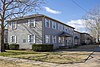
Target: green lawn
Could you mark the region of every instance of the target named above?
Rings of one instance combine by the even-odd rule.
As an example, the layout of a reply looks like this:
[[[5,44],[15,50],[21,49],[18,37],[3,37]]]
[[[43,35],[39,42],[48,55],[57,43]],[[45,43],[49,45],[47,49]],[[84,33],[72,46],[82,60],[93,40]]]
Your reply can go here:
[[[49,62],[56,63],[60,63],[58,64],[63,63],[67,63],[80,62],[84,61],[88,56],[91,52],[72,52],[68,51],[62,52],[36,52],[29,50],[31,51],[25,50],[6,50],[6,52],[0,53],[0,56],[10,57],[17,58],[28,59],[38,61]]]

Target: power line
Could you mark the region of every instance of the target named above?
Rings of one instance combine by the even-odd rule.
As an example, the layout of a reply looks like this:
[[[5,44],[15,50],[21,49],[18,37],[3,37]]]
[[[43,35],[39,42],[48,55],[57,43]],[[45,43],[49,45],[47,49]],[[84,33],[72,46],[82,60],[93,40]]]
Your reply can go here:
[[[82,7],[76,2],[74,1],[76,0],[71,0],[73,3],[86,12],[88,11],[86,10]]]

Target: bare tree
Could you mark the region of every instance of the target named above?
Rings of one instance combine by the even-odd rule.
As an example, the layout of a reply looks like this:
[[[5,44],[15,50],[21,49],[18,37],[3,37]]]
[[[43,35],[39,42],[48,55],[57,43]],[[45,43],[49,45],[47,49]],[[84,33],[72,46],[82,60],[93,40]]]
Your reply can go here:
[[[4,32],[6,20],[13,18],[21,17],[30,13],[31,11],[31,13],[35,10],[40,8],[41,4],[45,3],[44,2],[44,0],[0,0],[0,15],[1,29],[1,52],[4,52],[5,51],[4,46]]]
[[[96,7],[88,12],[87,13],[83,18],[83,19],[87,21],[85,23],[86,28],[93,37],[95,37],[98,43],[100,42],[100,38],[99,40],[100,36],[100,6],[96,6]]]

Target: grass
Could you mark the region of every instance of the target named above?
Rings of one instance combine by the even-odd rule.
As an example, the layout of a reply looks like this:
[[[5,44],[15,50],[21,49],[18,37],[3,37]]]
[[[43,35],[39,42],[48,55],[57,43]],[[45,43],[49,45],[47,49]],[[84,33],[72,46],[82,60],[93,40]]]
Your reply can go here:
[[[85,60],[91,52],[69,52],[71,51],[67,52],[69,51],[59,52],[38,52],[23,50],[8,50],[5,52],[0,53],[0,56],[10,57],[15,58],[27,59],[32,60],[45,62],[49,62],[61,64],[64,63],[68,63],[81,62]]]
[[[5,67],[46,67],[48,66],[39,65],[41,64],[36,64],[24,63],[18,63],[10,61],[6,61],[8,60],[4,61],[6,60],[0,60],[0,66]]]

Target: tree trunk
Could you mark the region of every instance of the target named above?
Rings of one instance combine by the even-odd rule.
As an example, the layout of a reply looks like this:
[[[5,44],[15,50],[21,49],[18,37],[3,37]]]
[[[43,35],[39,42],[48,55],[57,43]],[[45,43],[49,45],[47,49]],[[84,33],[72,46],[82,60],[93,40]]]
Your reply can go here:
[[[4,20],[2,20],[1,25],[1,52],[5,52],[5,50],[4,45],[5,47],[4,42]]]

